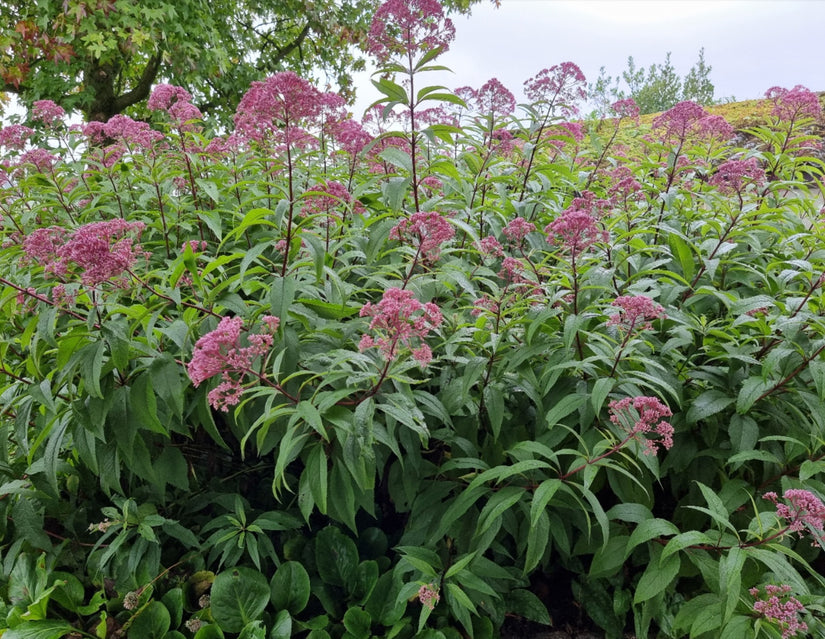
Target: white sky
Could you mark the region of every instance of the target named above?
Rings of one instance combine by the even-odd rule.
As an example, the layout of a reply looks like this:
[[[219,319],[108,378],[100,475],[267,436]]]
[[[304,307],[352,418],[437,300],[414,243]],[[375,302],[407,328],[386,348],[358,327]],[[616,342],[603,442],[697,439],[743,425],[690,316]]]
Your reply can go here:
[[[703,47],[717,98],[735,96],[738,100],[761,97],[772,85],[790,88],[799,83],[816,92],[825,89],[825,0],[502,0],[498,9],[487,0],[480,0],[469,17],[453,17],[457,36],[449,51],[438,60],[455,73],[425,78],[428,84],[443,84],[451,88],[468,85],[477,88],[495,76],[523,102],[522,83],[544,68],[569,60],[579,66],[590,83],[597,78],[600,66],[605,66],[607,74],[615,77],[627,68],[627,56],[633,56],[637,67],[663,62],[667,51],[679,75],[683,77],[698,59],[699,49]],[[378,96],[368,82],[368,73],[359,77],[359,97],[354,110],[357,117]]]

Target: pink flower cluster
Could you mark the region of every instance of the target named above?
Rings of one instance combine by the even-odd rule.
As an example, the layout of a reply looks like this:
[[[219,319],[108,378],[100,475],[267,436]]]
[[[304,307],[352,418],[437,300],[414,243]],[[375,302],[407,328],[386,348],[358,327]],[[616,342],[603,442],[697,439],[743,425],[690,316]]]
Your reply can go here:
[[[98,144],[112,140],[129,146],[133,146],[143,149],[147,149],[163,138],[163,134],[152,129],[148,123],[136,121],[128,116],[117,114],[104,123],[96,121],[90,122],[83,127],[82,131],[93,143]]]
[[[609,402],[610,421],[627,429],[631,435],[642,434],[657,434],[658,439],[645,438],[645,454],[656,455],[658,445],[668,450],[672,447],[674,430],[671,424],[662,420],[673,415],[670,409],[657,398],[645,396],[632,397]]]
[[[813,545],[823,547],[823,533],[825,529],[825,506],[819,498],[810,491],[801,489],[789,489],[784,492],[783,497],[789,504],[779,503],[777,494],[773,492],[764,493],[763,498],[775,504],[777,516],[785,520],[790,531],[801,533],[807,528],[814,538]]]
[[[25,263],[34,262],[43,265],[45,270],[63,278],[75,267],[80,271],[81,280],[85,285],[94,286],[115,278],[122,278],[142,253],[139,245],[133,245],[133,234],[140,235],[145,225],[141,222],[133,222],[118,219],[110,221],[97,222],[84,225],[71,232],[61,227],[48,227],[36,229],[25,238],[23,245]]]
[[[346,212],[351,207],[354,214],[362,214],[365,210],[364,206],[349,193],[344,185],[336,181],[328,181],[310,187],[302,205],[301,214],[305,216],[310,215],[326,216],[321,223],[326,225],[334,218],[346,218]],[[338,215],[337,211],[344,211],[343,215]]]
[[[9,149],[22,150],[25,146],[29,138],[34,134],[34,130],[25,126],[17,124],[13,124],[8,126],[0,128],[0,147],[5,147]]]
[[[476,92],[474,96],[479,112],[494,119],[498,116],[505,116],[511,114],[515,110],[516,100],[512,93],[496,78],[493,78],[488,81]]]
[[[818,119],[822,113],[822,107],[818,95],[801,85],[797,85],[790,90],[776,86],[766,90],[766,98],[774,102],[774,107],[772,114],[781,120],[793,123],[798,119],[808,117]]]
[[[524,240],[529,233],[535,231],[536,229],[535,225],[522,217],[515,217],[512,221],[505,226],[502,232],[513,244],[518,245]]]
[[[573,260],[595,243],[599,241],[607,241],[608,235],[606,231],[600,228],[596,220],[590,213],[574,206],[567,209],[544,229],[548,236],[547,240],[550,244],[569,251]]]
[[[424,261],[433,262],[439,258],[441,245],[453,238],[455,234],[453,226],[442,216],[436,212],[416,212],[411,217],[400,222],[390,230],[389,237],[404,242],[409,241],[418,248],[419,254]]]
[[[586,99],[586,93],[585,86],[586,78],[578,66],[571,62],[565,62],[542,70],[535,76],[524,82],[524,94],[534,103],[540,103],[547,104],[552,111],[559,106],[559,112],[563,115],[572,115],[578,112],[576,102]]]
[[[181,131],[190,131],[198,128],[192,123],[203,118],[201,111],[191,103],[192,97],[190,93],[181,87],[168,84],[159,84],[153,91],[147,103],[147,108],[152,111],[165,111]]]
[[[438,589],[435,584],[430,584],[426,585],[422,585],[418,592],[419,601],[425,606],[431,610],[433,610],[436,604],[440,601],[440,597]]]
[[[726,195],[737,194],[741,196],[747,186],[753,185],[758,188],[764,185],[766,180],[766,175],[756,158],[752,157],[745,160],[729,160],[721,164],[710,178],[709,183],[717,187],[721,193]]]
[[[788,639],[795,636],[799,633],[807,633],[808,627],[806,623],[799,621],[799,615],[805,612],[804,606],[794,597],[790,595],[791,588],[788,584],[779,585],[767,584],[763,592],[757,587],[749,589],[749,593],[756,599],[753,605],[753,611],[769,621],[777,624],[782,632],[782,639]]]
[[[279,318],[272,316],[264,316],[263,321],[267,327],[267,332],[248,335],[249,346],[241,347],[240,336],[244,321],[239,317],[223,317],[215,329],[203,336],[196,342],[191,360],[187,366],[187,372],[195,387],[210,378],[219,375],[221,379],[220,384],[208,393],[208,402],[217,410],[228,412],[229,407],[239,403],[242,390],[242,383],[245,376],[251,372],[254,359],[267,355],[273,343],[272,335],[278,330]]]
[[[611,315],[607,322],[607,326],[616,326],[629,333],[637,329],[644,330],[652,327],[652,320],[666,318],[663,307],[646,296],[641,295],[637,296],[620,296],[613,301],[611,305],[619,308],[621,312]]]
[[[503,248],[499,241],[494,236],[486,236],[477,242],[476,247],[482,255],[495,258],[503,256]]]
[[[728,140],[733,134],[734,130],[722,116],[713,116],[708,114],[703,107],[693,101],[684,101],[678,103],[671,108],[655,118],[652,123],[653,128],[662,130],[664,139],[670,143],[683,143],[693,136],[698,140],[707,141],[715,139],[720,140]]]
[[[234,118],[236,132],[243,137],[261,142],[267,139],[272,139],[279,143],[290,145],[306,146],[312,142],[312,138],[302,127],[318,124],[324,105],[324,94],[310,83],[291,71],[285,71],[274,74],[263,81],[253,82],[250,89],[243,97],[237,108]]]
[[[32,105],[32,119],[43,123],[48,126],[52,126],[59,121],[65,116],[65,110],[51,100],[37,100]]]
[[[439,327],[443,319],[439,308],[433,303],[422,304],[411,291],[391,287],[384,294],[381,301],[376,305],[368,303],[360,310],[360,317],[372,317],[369,329],[377,332],[377,338],[366,334],[360,340],[359,349],[363,351],[376,345],[388,361],[397,357],[399,345],[410,347],[413,357],[423,366],[428,365],[432,358],[431,348],[422,341],[432,329]],[[413,345],[414,340],[418,342],[418,347]]]
[[[445,52],[455,37],[455,29],[451,20],[445,17],[440,3],[436,0],[387,0],[378,9],[373,18],[367,41],[368,51],[377,58],[380,63],[384,63],[395,57],[405,57],[440,49]]]
[[[628,118],[635,120],[638,120],[640,113],[640,109],[634,99],[628,98],[629,99],[620,100],[612,104],[610,108],[616,114],[619,119]]]

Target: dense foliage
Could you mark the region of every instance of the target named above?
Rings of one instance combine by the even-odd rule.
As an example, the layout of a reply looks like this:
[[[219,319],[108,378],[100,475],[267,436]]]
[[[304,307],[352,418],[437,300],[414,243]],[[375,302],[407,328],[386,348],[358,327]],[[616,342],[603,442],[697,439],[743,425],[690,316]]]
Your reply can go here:
[[[323,81],[341,88],[344,96],[351,96],[351,72],[363,68],[363,48],[377,0],[147,0],[136,2],[117,0],[0,0],[0,90],[17,94],[27,106],[40,99],[50,99],[67,110],[82,112],[85,120],[105,121],[117,114],[144,115],[140,110],[155,83],[168,82],[186,88],[194,97],[195,104],[212,122],[227,123],[251,81],[287,68],[307,76],[321,72]],[[449,0],[447,7],[466,12],[474,0]]]
[[[504,623],[575,621],[576,607],[611,637],[784,637],[822,631],[825,420],[825,229],[815,197],[823,171],[810,127],[822,117],[818,96],[800,87],[768,91],[775,108],[765,124],[737,137],[726,121],[684,101],[640,129],[633,101],[618,102],[602,121],[573,122],[585,79],[571,62],[544,69],[525,83],[530,103],[520,108],[499,81],[451,92],[422,83],[452,34],[436,2],[391,0],[382,7],[369,42],[383,69],[375,82],[385,97],[361,124],[346,116],[340,100],[287,71],[254,83],[239,105],[232,135],[206,139],[189,93],[163,84],[150,97],[155,127],[120,116],[67,130],[57,104],[38,102],[30,125],[3,128],[0,368],[0,598],[5,639],[64,637],[411,638],[495,637]],[[616,145],[617,130],[630,122],[633,145]]]

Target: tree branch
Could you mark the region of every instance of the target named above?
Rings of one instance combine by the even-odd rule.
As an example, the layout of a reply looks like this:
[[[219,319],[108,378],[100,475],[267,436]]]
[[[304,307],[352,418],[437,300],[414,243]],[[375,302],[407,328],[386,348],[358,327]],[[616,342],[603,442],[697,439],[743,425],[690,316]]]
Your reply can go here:
[[[120,113],[128,107],[148,97],[154,81],[157,76],[162,60],[162,53],[158,52],[149,60],[137,85],[130,91],[115,98],[113,105],[114,114]]]

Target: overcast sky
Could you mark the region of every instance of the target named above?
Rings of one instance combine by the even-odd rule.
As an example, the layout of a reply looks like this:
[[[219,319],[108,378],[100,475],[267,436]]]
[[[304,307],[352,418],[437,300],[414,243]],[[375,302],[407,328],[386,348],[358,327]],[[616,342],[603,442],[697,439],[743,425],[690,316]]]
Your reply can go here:
[[[667,52],[672,52],[672,63],[683,77],[698,59],[699,48],[705,48],[705,60],[712,68],[710,78],[715,86],[717,98],[732,96],[741,99],[762,97],[771,86],[792,87],[798,83],[818,92],[825,89],[825,0],[502,0],[498,9],[488,0],[482,0],[473,7],[472,16],[453,18],[457,36],[449,51],[439,59],[455,73],[439,77],[438,82],[452,88],[468,85],[477,88],[495,76],[522,101],[522,83],[540,70],[568,60],[579,65],[590,83],[597,78],[601,65],[614,77],[626,69],[628,55],[633,57],[638,67],[663,62]],[[354,111],[357,116],[377,97],[364,74],[359,83],[359,98]]]

